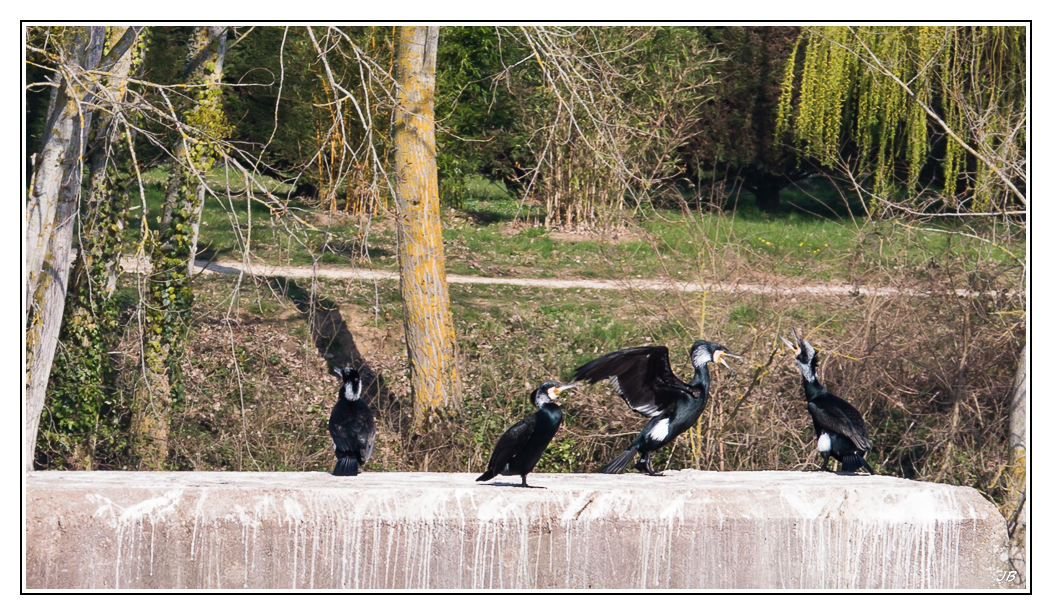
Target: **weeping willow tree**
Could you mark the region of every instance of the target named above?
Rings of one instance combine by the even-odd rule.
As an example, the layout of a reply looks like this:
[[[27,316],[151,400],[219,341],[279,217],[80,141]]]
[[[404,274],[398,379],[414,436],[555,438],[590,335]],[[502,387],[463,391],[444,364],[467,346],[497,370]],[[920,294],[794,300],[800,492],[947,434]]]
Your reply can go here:
[[[842,27],[827,26],[803,30],[786,68],[778,111],[777,138],[790,138],[808,154],[829,165],[847,168],[841,161],[845,149],[853,149],[861,168],[870,173],[871,214],[888,213],[897,198],[920,192],[928,181],[941,182],[942,211],[925,212],[958,215],[1027,215],[1027,103],[1026,28],[1015,26],[923,27],[895,26]],[[1009,453],[1005,471],[1009,500],[1002,506],[1014,545],[1023,553],[1012,561],[1025,563],[1026,503],[1026,345],[1021,352],[1013,399],[1009,400]]]
[[[1026,207],[1026,30],[1021,27],[870,26],[864,27],[825,26],[803,30],[786,68],[778,111],[777,138],[791,138],[808,154],[831,166],[839,163],[845,144],[852,148],[865,169],[872,174],[873,203],[879,214],[900,185],[915,193],[921,187],[923,171],[936,168],[942,183],[942,196],[947,208],[959,211],[1005,213]]]

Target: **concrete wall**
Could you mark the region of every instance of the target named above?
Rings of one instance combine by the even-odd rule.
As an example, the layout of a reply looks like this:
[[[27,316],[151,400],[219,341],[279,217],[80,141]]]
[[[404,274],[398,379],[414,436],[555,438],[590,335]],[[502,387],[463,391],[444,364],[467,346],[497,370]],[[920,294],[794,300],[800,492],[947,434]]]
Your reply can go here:
[[[529,482],[546,489],[508,487],[517,477],[490,484],[474,483],[475,474],[376,473],[338,479],[322,473],[197,473],[35,472],[26,477],[26,588],[363,588],[563,588],[714,589],[737,588],[1010,588],[1014,584],[997,582],[1007,557],[1005,522],[994,506],[972,489],[879,476],[843,476],[814,472],[715,472],[681,471],[664,476],[533,474]]]

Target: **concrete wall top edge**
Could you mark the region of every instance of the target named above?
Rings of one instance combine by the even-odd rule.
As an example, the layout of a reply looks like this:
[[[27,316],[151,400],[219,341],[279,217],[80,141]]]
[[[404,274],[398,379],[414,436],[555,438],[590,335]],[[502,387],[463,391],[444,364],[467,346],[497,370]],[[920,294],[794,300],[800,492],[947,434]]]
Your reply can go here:
[[[709,472],[687,470],[666,472],[665,476],[578,474],[531,474],[530,479],[535,488],[517,488],[518,477],[500,477],[488,483],[476,483],[474,473],[397,473],[367,472],[355,477],[337,478],[325,473],[147,472],[33,472],[26,475],[26,487],[38,495],[68,492],[119,492],[129,501],[148,498],[171,491],[225,493],[225,498],[256,498],[262,495],[340,499],[351,496],[358,500],[384,501],[384,514],[411,518],[423,499],[452,502],[468,496],[477,507],[489,501],[502,506],[552,505],[571,507],[578,498],[617,504],[623,514],[647,515],[654,506],[663,511],[669,504],[730,507],[745,517],[766,516],[771,518],[827,516],[835,511],[847,511],[852,517],[871,520],[923,522],[938,520],[988,519],[1000,516],[995,507],[972,488],[907,480],[885,476],[844,476],[818,472]],[[432,519],[436,510],[430,504],[421,509],[421,515]]]

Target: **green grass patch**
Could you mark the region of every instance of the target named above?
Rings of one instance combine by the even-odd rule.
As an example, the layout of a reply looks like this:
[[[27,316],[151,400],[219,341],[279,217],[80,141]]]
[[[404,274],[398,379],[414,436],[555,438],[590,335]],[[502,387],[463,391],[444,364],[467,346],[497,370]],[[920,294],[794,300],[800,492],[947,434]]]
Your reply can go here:
[[[786,213],[768,214],[757,210],[742,196],[729,212],[642,210],[629,227],[609,236],[578,236],[552,232],[542,226],[543,209],[511,198],[501,185],[469,177],[469,197],[462,208],[442,210],[447,272],[468,275],[601,279],[650,278],[670,277],[685,281],[707,281],[734,273],[739,277],[758,278],[771,274],[811,282],[844,281],[898,276],[926,282],[939,274],[931,265],[959,261],[974,263],[971,284],[991,289],[1004,284],[1003,273],[1017,268],[1025,253],[1021,227],[994,220],[967,224],[953,220],[916,223],[851,217],[845,208],[823,207],[814,197],[836,202],[843,199],[828,187],[805,196],[786,190],[786,201],[793,204]],[[206,198],[199,244],[202,258],[241,258],[247,248],[256,257],[275,264],[357,266],[396,270],[397,244],[391,219],[374,218],[366,236],[363,219],[338,212],[328,212],[295,200],[278,210],[253,199],[251,205],[232,183],[229,197],[217,170],[212,172],[213,190],[224,198]],[[146,173],[147,221],[151,228],[157,228],[166,177],[162,168]],[[128,228],[128,241],[137,244],[140,228],[138,217]],[[270,178],[260,178],[276,189],[283,186]]]

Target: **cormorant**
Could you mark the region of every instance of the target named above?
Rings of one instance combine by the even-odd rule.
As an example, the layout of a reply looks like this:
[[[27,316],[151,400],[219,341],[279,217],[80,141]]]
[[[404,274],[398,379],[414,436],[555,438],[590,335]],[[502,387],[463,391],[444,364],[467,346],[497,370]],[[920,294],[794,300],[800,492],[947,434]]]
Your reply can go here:
[[[563,415],[560,406],[553,401],[563,391],[579,385],[575,384],[562,385],[552,382],[545,382],[531,393],[531,401],[538,408],[537,412],[521,420],[508,429],[497,441],[486,471],[475,481],[487,481],[499,474],[509,476],[518,475],[522,477],[521,487],[528,487],[526,477],[534,468],[559,428]]]
[[[361,400],[362,384],[359,372],[353,368],[346,366],[341,369],[334,370],[335,374],[342,378],[339,399],[332,409],[329,420],[329,432],[333,439],[337,462],[332,474],[336,476],[356,476],[372,454],[376,437],[376,428],[373,413],[367,404]]]
[[[601,473],[621,473],[638,454],[643,456],[633,467],[652,476],[660,476],[650,466],[651,454],[673,440],[696,423],[707,402],[710,379],[707,363],[712,362],[721,364],[735,372],[725,361],[725,357],[743,358],[729,353],[721,344],[699,340],[693,344],[690,354],[695,371],[693,379],[686,384],[672,373],[668,348],[664,346],[652,346],[623,349],[600,357],[578,368],[572,379],[595,383],[608,377],[616,387],[621,397],[632,409],[651,419],[628,449],[600,470]]]
[[[793,329],[796,345],[780,335],[783,342],[796,353],[797,366],[801,374],[804,391],[817,440],[817,447],[823,459],[821,470],[827,470],[830,455],[839,462],[843,472],[852,473],[861,468],[874,475],[873,470],[864,459],[864,453],[872,447],[864,421],[857,409],[848,402],[830,393],[817,379],[817,354],[813,347]]]

